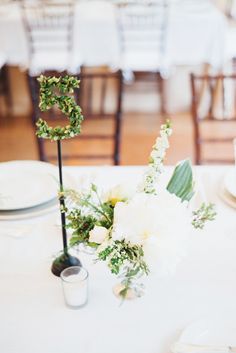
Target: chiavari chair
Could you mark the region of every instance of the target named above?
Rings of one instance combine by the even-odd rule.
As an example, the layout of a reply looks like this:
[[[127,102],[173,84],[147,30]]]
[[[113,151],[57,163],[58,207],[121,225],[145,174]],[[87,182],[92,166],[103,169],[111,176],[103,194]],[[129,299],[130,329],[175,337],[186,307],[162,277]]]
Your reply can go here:
[[[203,164],[212,163],[217,164],[234,162],[233,151],[233,140],[236,136],[236,75],[207,75],[199,76],[191,73],[192,107],[192,112],[194,132],[195,158],[196,164]]]
[[[33,74],[38,74],[46,70],[58,70],[56,71],[70,70],[73,66],[73,70],[76,71],[75,65],[77,64],[73,62],[73,34],[74,12],[74,1],[72,0],[65,1],[53,0],[24,0],[21,2],[22,16],[24,25],[28,41],[29,57],[29,71]]]
[[[125,73],[131,71],[135,78],[147,79],[156,81],[160,97],[161,113],[166,114],[165,90],[164,85],[164,59],[168,19],[168,1],[162,0],[150,2],[133,2],[121,3],[119,7],[119,23],[121,43],[122,61],[122,68]]]

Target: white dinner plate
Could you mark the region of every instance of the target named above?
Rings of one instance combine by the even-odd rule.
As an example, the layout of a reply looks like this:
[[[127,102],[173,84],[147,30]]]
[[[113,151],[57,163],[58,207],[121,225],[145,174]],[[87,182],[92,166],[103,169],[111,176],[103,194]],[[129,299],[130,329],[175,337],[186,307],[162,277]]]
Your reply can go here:
[[[187,344],[203,345],[216,346],[236,346],[236,318],[224,316],[223,318],[221,315],[209,318],[204,318],[194,322],[184,329],[179,339],[179,342]]]
[[[59,187],[58,180],[58,167],[48,163],[36,161],[9,161],[11,162],[0,163],[0,211],[7,211],[20,210],[41,205],[54,199],[57,197]]]
[[[59,203],[57,199],[54,199],[50,201],[41,205],[25,209],[18,210],[16,211],[0,211],[0,221],[14,221],[28,219],[42,216],[52,213],[50,212],[55,212],[60,210],[59,207]]]
[[[224,186],[227,191],[233,196],[236,197],[236,168],[231,168],[233,169],[229,169],[224,178]]]

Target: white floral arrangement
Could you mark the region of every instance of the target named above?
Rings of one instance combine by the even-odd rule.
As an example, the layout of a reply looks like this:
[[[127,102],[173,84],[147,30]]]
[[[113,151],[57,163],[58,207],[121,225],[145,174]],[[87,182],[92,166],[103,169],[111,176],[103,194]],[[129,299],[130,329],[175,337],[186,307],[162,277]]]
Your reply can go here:
[[[160,186],[159,178],[163,171],[163,164],[169,144],[169,138],[172,133],[172,129],[168,120],[161,128],[160,135],[157,139],[151,153],[148,168],[134,193],[128,186],[117,186],[104,194],[100,193],[96,185],[92,184],[89,190],[84,191],[65,190],[65,195],[70,206],[65,211],[67,215],[68,226],[73,232],[70,242],[71,247],[82,243],[95,249],[96,260],[105,261],[112,273],[120,277],[119,295],[125,298],[129,298],[131,292],[138,296],[143,293],[143,286],[140,282],[141,277],[158,268],[161,272],[172,271],[181,258],[183,245],[188,236],[190,225],[202,229],[208,220],[213,220],[216,214],[212,204],[202,204],[200,208],[192,213],[187,206],[194,193],[194,185],[191,165],[188,159],[178,163],[168,184],[164,187]]]

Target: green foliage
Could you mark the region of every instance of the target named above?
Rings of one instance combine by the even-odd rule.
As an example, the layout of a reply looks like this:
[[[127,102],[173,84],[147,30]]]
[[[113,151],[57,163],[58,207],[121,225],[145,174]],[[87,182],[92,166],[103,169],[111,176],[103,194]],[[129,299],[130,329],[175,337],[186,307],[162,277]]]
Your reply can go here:
[[[73,229],[72,237],[70,240],[70,246],[72,246],[76,245],[80,243],[88,243],[89,241],[89,233],[95,226],[97,219],[90,215],[86,216],[82,215],[81,210],[77,209],[73,209],[67,216],[67,221],[68,219],[67,227]]]
[[[98,193],[97,189],[93,183],[91,186],[90,192],[84,193],[79,193],[75,191],[70,189],[64,191],[64,195],[67,199],[67,204],[72,204],[72,207],[78,210],[86,210],[86,214],[94,215],[94,217],[97,221],[96,224],[104,227],[108,229],[113,225],[114,206],[109,202],[102,202]]]
[[[104,215],[106,215],[105,219],[101,219],[100,221],[100,225],[106,227],[106,228],[110,228],[111,227],[113,223],[114,211],[114,207],[111,202],[105,202],[99,206],[101,207],[101,208]]]
[[[176,166],[172,176],[167,186],[167,190],[171,193],[175,194],[177,197],[181,198],[182,201],[190,201],[190,200],[194,194],[194,185],[193,181],[192,168],[189,160],[183,160]]]
[[[213,221],[215,218],[217,213],[216,213],[214,204],[211,203],[207,204],[203,203],[198,210],[197,210],[193,212],[193,216],[192,225],[197,229],[203,229],[207,221]]]
[[[121,269],[124,265],[127,262],[132,265],[132,270],[135,271],[130,273],[132,276],[137,274],[137,272],[142,272],[148,274],[148,269],[146,264],[143,258],[144,254],[142,246],[138,245],[132,245],[123,241],[125,240],[120,241],[116,240],[111,243],[103,250],[98,254],[98,259],[108,262],[108,266],[113,274],[119,274]]]
[[[73,230],[73,235],[70,241],[70,246],[76,245],[80,243],[85,243],[90,246],[94,247],[98,246],[89,242],[89,232],[93,229],[95,225],[105,227],[106,229],[110,229],[113,223],[114,208],[110,202],[102,202],[99,196],[96,186],[92,184],[89,192],[85,193],[79,193],[73,190],[65,190],[63,194],[66,198],[67,204],[72,206],[71,211],[67,210],[67,227]]]
[[[141,294],[143,285],[137,283],[137,279],[144,275],[148,275],[149,271],[148,267],[144,260],[144,254],[142,246],[138,245],[131,245],[130,243],[126,243],[124,240],[120,241],[116,240],[109,243],[107,247],[98,253],[98,259],[107,262],[108,266],[113,274],[118,275],[121,279],[122,288],[119,294],[123,299],[125,299],[129,289],[133,289],[138,297]]]
[[[42,112],[44,112],[50,109],[55,105],[57,105],[61,112],[66,115],[69,119],[70,124],[63,127],[59,126],[55,127],[50,127],[46,121],[40,118],[36,123],[37,129],[36,135],[41,138],[56,140],[66,139],[71,138],[80,134],[81,128],[81,123],[83,119],[81,109],[76,103],[73,97],[68,96],[65,94],[72,94],[75,89],[79,87],[79,80],[73,77],[68,76],[62,77],[47,77],[42,75],[37,79],[40,84],[40,100],[39,107]],[[56,94],[59,92],[60,95]]]

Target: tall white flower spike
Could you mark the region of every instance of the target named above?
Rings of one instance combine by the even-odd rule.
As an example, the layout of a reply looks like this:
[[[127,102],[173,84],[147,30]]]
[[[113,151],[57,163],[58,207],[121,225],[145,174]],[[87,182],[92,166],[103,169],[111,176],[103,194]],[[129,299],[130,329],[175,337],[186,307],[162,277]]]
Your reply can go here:
[[[166,153],[166,151],[169,147],[169,142],[168,138],[172,135],[172,130],[169,120],[165,124],[161,125],[160,136],[156,140],[149,158],[149,163],[148,168],[143,177],[142,183],[139,186],[138,190],[141,192],[155,194],[157,190],[157,185],[159,177],[163,171],[163,163]]]

